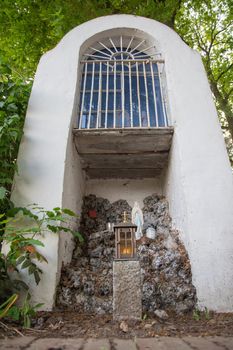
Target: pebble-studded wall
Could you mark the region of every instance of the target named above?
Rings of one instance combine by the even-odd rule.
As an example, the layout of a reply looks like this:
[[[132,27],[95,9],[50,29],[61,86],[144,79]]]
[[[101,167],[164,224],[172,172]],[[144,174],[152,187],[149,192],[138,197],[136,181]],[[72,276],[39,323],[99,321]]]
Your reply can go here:
[[[130,215],[132,209],[125,200],[119,200],[113,203],[103,198],[98,198],[94,195],[89,195],[84,198],[79,232],[85,237],[86,243],[82,246],[78,245],[74,251],[72,262],[63,268],[59,287],[57,293],[57,304],[58,308],[77,310],[78,312],[99,314],[112,313],[112,299],[113,289],[112,264],[115,254],[115,245],[114,234],[106,230],[106,222],[118,223],[122,221],[122,212],[127,211]],[[170,310],[179,313],[190,311],[194,308],[196,301],[196,292],[193,286],[189,259],[185,249],[178,236],[178,232],[171,229],[171,219],[169,215],[168,203],[164,197],[154,194],[144,199],[143,213],[144,217],[144,230],[150,225],[156,229],[156,239],[143,238],[137,242],[137,254],[141,265],[142,287],[142,305],[144,314],[152,314],[158,310]]]

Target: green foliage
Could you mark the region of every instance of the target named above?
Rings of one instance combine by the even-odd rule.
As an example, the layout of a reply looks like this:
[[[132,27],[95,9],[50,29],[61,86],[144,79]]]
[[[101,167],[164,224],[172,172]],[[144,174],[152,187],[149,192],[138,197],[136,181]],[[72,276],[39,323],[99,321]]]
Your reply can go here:
[[[209,320],[210,318],[210,312],[205,306],[204,312],[204,316],[206,320]]]
[[[193,315],[193,319],[197,321],[201,321],[199,320],[204,319],[208,321],[211,317],[210,316],[210,311],[205,307],[203,311],[200,310],[196,308],[195,310],[194,308]]]
[[[188,45],[199,51],[202,57],[216,104],[224,133],[230,159],[233,165],[233,146],[232,142],[233,136],[233,88],[232,84],[233,78],[233,39],[232,35],[233,29],[233,21],[232,0],[211,0],[201,1],[185,0],[180,10],[176,17],[175,28]]]
[[[54,47],[61,38],[71,29],[82,23],[97,17],[108,15],[121,13],[138,15],[156,19],[173,27],[175,13],[180,8],[181,0],[148,0],[143,2],[139,0],[89,0],[83,1],[71,0],[67,1],[61,0],[52,0],[48,1],[38,0],[13,0],[5,0],[1,3],[0,14],[0,48],[2,55],[7,57],[8,61],[12,67],[16,68],[24,77],[33,76],[36,66],[42,54]]]
[[[186,43],[199,51],[203,59],[219,113],[220,120],[222,124],[230,157],[233,163],[233,146],[232,142],[233,132],[233,120],[232,107],[233,103],[232,72],[232,48],[233,44],[232,37],[232,0],[148,0],[143,2],[139,0],[89,0],[82,2],[78,0],[52,0],[48,1],[36,0],[31,1],[27,0],[3,0],[0,9],[0,57],[5,57],[11,69],[11,74],[18,79],[18,74],[24,77],[24,81],[28,81],[29,77],[33,77],[38,62],[42,54],[54,47],[63,36],[71,29],[84,22],[100,16],[123,13],[143,16],[157,20],[174,28]],[[7,193],[4,185],[0,192],[0,198]],[[20,131],[22,119],[18,121],[13,118],[15,124],[19,125]],[[11,183],[13,174],[5,178]],[[17,154],[18,144],[16,140],[15,153]],[[19,104],[14,102],[15,106]]]
[[[194,309],[193,314],[193,318],[195,321],[199,321],[201,318],[201,313],[199,309]]]
[[[22,207],[16,208],[12,208],[7,212],[7,216],[3,214],[0,215],[0,231],[5,231],[0,240],[9,248],[6,254],[0,253],[0,304],[0,317],[10,316],[12,318],[23,323],[26,328],[30,327],[32,317],[35,316],[35,310],[43,304],[38,304],[33,307],[30,303],[30,295],[28,292],[22,307],[13,305],[19,295],[12,293],[18,292],[23,288],[28,289],[27,285],[19,279],[12,278],[12,272],[20,274],[19,268],[28,272],[28,274],[33,276],[36,284],[39,284],[42,272],[41,268],[36,264],[46,262],[46,257],[38,250],[44,247],[42,240],[45,233],[57,234],[64,232],[71,234],[82,242],[83,240],[82,236],[71,228],[73,220],[77,218],[76,214],[70,210],[57,207],[52,210],[45,210],[34,205],[27,208]]]
[[[4,303],[0,305],[0,319],[6,316],[8,313],[10,309],[17,300],[18,298],[18,294],[13,294],[12,296],[7,299]]]
[[[30,83],[26,83],[20,78],[13,77],[10,67],[2,61],[0,61],[0,213],[4,213],[10,206],[9,197],[14,174],[17,169],[16,162],[19,144],[21,139],[25,112],[30,89]]]
[[[7,313],[7,316],[11,318],[16,321],[18,321],[22,324],[24,328],[30,328],[31,326],[31,319],[36,316],[36,311],[44,304],[40,303],[35,305],[30,304],[31,294],[27,293],[23,303],[22,306],[17,306],[15,305],[11,307]]]
[[[3,229],[5,232],[1,239],[5,244],[9,246],[9,250],[5,258],[7,264],[10,265],[12,270],[17,271],[19,266],[21,270],[27,269],[29,275],[33,275],[37,285],[40,281],[40,276],[42,271],[35,262],[47,262],[46,258],[38,251],[38,247],[44,247],[43,242],[37,238],[43,237],[44,233],[49,231],[53,233],[66,232],[70,233],[81,241],[82,241],[82,236],[77,232],[73,230],[69,227],[69,219],[77,216],[70,210],[66,209],[54,208],[53,210],[49,211],[43,209],[35,206],[27,208],[21,207],[13,208],[8,211],[8,217],[4,220],[3,214],[0,223],[7,226]]]
[[[2,253],[0,253],[0,303],[4,303],[7,299],[11,297],[13,293],[19,293],[19,291],[23,289],[27,291],[28,287],[23,281],[12,276],[12,272],[16,270],[14,266],[12,265],[7,256]]]

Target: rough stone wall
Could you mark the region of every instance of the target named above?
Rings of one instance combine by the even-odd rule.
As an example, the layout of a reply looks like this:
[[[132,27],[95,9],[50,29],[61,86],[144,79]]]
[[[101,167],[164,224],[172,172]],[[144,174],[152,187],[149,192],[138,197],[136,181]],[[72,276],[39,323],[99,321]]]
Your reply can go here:
[[[101,314],[112,313],[113,277],[113,261],[115,254],[115,245],[114,234],[105,230],[107,222],[120,223],[123,211],[131,212],[131,208],[125,200],[120,200],[111,204],[107,199],[98,198],[92,194],[84,198],[80,228],[80,232],[86,237],[86,244],[82,246],[78,245],[74,251],[71,264],[63,268],[57,295],[57,306],[61,308],[76,310],[80,312]],[[191,270],[188,256],[183,245],[179,239],[178,232],[172,230],[168,207],[168,203],[164,197],[154,194],[145,198],[143,210],[145,224],[144,229],[152,225],[156,230],[156,236],[154,240],[144,238],[137,242],[137,252],[141,268],[142,288],[142,307],[144,313],[152,314],[158,309],[172,310],[179,313],[190,311],[196,304],[196,292],[192,283]]]

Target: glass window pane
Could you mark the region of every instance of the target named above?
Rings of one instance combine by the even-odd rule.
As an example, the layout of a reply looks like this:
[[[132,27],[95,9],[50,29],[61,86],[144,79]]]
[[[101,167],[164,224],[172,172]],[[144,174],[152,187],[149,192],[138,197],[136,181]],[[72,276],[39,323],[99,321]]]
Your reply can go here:
[[[100,126],[101,128],[105,128],[105,113],[102,112],[101,114],[100,121]]]
[[[164,116],[162,102],[162,97],[160,87],[160,83],[158,75],[156,74],[154,77],[155,90],[156,94],[156,101],[158,116],[158,126],[165,126],[164,120]],[[153,66],[155,66],[154,64]]]
[[[137,80],[136,75],[134,75],[131,77],[132,91],[132,101],[133,119],[133,126],[135,127],[139,127],[139,109],[138,102],[137,85]]]
[[[130,239],[131,241],[132,234],[131,236],[131,231],[128,231],[127,234],[127,239]]]
[[[102,90],[106,90],[106,86],[107,76],[104,72],[102,75]]]
[[[116,128],[121,128],[122,126],[122,107],[121,96],[121,92],[117,92],[116,95],[116,111],[115,115],[116,119]]]
[[[108,112],[107,117],[107,128],[113,128],[113,113]]]
[[[122,126],[122,111],[118,111],[120,110],[116,111],[116,128],[121,128]]]
[[[100,102],[99,127],[105,127],[112,128],[114,125],[114,116],[116,128],[129,127],[140,127],[148,127],[148,116],[149,118],[151,127],[162,126],[166,126],[166,114],[165,107],[162,100],[162,93],[160,84],[158,64],[154,63],[149,63],[145,61],[148,56],[142,52],[139,53],[137,49],[132,51],[135,58],[142,59],[145,57],[144,63],[140,62],[137,64],[132,60],[129,67],[129,62],[124,62],[122,66],[121,60],[128,60],[132,57],[127,53],[122,53],[120,38],[116,45],[118,54],[115,48],[111,48],[112,53],[116,51],[115,59],[118,60],[116,66],[111,63],[97,63],[94,59],[88,58],[87,65],[83,64],[83,71],[81,79],[81,85],[79,109],[82,113],[81,120],[79,124],[81,128],[88,127],[88,121],[89,111],[91,108],[91,115],[89,123],[90,128],[96,128],[97,114],[98,106]],[[92,53],[99,59],[108,60],[111,55],[108,49],[100,48],[101,52]],[[84,87],[85,67],[87,67],[86,82]],[[156,125],[156,109],[157,111],[158,125]],[[122,98],[124,98],[124,106],[122,106]],[[105,126],[106,114],[107,116],[107,122]],[[131,77],[128,76],[131,70]],[[100,75],[100,66],[101,68],[101,76]],[[85,100],[82,101],[83,95]],[[105,114],[106,108],[108,113]],[[125,47],[122,51],[126,51]],[[90,107],[90,101],[92,102]]]
[[[124,79],[124,99],[125,103],[124,123],[125,127],[130,127],[130,96],[129,79],[129,75],[127,74]]]
[[[116,76],[116,89],[120,90],[121,88],[121,74],[117,73]]]
[[[96,128],[97,117],[97,113],[91,113],[90,120],[90,128]]]
[[[153,86],[152,78],[148,73],[147,78],[147,82],[148,100],[149,109],[150,121],[150,126],[155,127],[156,125],[156,115],[154,99]]]
[[[114,75],[112,71],[110,74],[109,72],[109,84],[108,88],[109,90],[113,90],[114,88]]]
[[[109,92],[108,97],[108,110],[109,110],[113,111],[114,107],[114,94],[113,92]]]
[[[106,110],[106,92],[102,92],[101,101],[101,108],[102,112]]]
[[[86,114],[82,114],[84,115],[80,116],[81,120],[81,128],[84,129],[88,127],[88,115]]]
[[[141,123],[142,127],[146,127],[147,125],[147,115],[146,104],[146,100],[145,85],[144,76],[140,75],[139,78],[139,84],[140,94],[141,112]]]
[[[84,97],[84,101],[83,112],[89,112],[90,106],[90,92],[86,92]]]
[[[99,73],[95,73],[94,78],[94,90],[98,90],[99,88]]]
[[[97,111],[98,107],[98,98],[99,94],[98,92],[94,92],[93,94],[92,101],[92,111]]]
[[[90,74],[89,72],[86,77],[86,90],[91,90],[92,76],[91,72]]]
[[[125,232],[124,231],[120,231],[120,239],[123,239],[124,241],[125,237]]]

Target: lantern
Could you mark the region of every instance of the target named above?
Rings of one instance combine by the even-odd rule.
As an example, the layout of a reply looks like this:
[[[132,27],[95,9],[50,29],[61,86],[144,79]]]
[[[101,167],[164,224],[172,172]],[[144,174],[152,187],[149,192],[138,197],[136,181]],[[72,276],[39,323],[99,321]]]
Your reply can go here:
[[[116,259],[132,259],[136,257],[136,248],[135,233],[137,226],[127,221],[127,215],[125,211],[124,214],[124,218],[122,223],[114,225],[115,240],[116,254]]]

